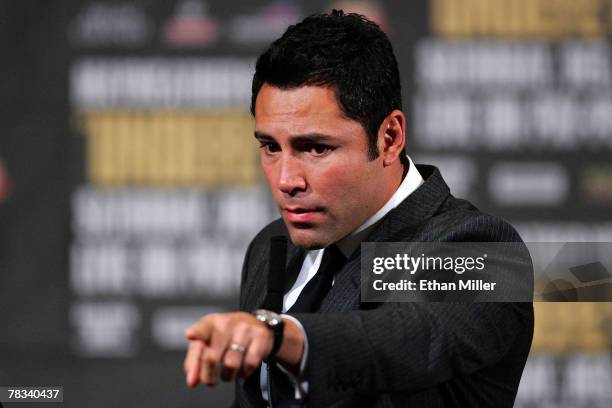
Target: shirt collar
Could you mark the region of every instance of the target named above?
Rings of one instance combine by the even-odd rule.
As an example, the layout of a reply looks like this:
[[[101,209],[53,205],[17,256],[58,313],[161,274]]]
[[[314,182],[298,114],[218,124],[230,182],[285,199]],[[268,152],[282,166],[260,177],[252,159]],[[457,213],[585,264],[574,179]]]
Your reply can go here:
[[[409,163],[408,171],[399,187],[387,202],[373,215],[360,226],[347,236],[343,238],[335,243],[344,255],[348,258],[365,238],[384,217],[390,211],[396,207],[418,188],[423,182],[423,178],[409,156],[407,156]]]

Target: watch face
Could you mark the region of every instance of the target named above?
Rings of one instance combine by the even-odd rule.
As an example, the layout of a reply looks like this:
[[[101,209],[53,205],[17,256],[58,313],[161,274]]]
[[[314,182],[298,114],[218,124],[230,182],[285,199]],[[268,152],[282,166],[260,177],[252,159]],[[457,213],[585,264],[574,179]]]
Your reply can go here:
[[[274,327],[280,324],[281,321],[279,316],[275,313],[265,310],[260,310],[256,312],[256,318],[260,321],[265,323],[270,327]]]

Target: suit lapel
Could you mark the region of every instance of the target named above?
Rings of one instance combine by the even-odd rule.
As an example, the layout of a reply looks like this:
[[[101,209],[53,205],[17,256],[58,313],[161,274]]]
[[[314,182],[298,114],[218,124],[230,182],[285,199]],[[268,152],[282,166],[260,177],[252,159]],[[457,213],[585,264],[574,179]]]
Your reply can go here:
[[[417,232],[424,221],[430,218],[450,195],[449,189],[439,173],[438,169],[432,166],[417,166],[425,181],[420,187],[386,215],[378,227],[366,238],[363,242],[379,242],[410,241]],[[353,253],[344,267],[335,277],[334,285],[321,305],[321,312],[342,312],[358,308],[361,296],[361,248],[359,247]]]
[[[250,272],[247,281],[247,289],[245,296],[245,302],[242,309],[249,311],[259,308],[263,305],[267,292],[267,288],[269,261],[269,253],[265,253],[265,257],[261,255],[256,267]],[[293,245],[289,239],[287,247],[287,257],[285,289],[287,291],[294,283],[304,258],[306,251]]]

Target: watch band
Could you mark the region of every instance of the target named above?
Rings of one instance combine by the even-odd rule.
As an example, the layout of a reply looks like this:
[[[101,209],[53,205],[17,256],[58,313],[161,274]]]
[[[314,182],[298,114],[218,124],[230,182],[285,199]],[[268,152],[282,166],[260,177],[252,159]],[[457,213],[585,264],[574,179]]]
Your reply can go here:
[[[282,345],[284,328],[284,322],[281,316],[271,311],[263,309],[258,309],[253,314],[255,318],[263,323],[272,331],[273,337],[273,344],[272,349],[270,353],[267,357],[268,360],[273,357],[278,351]]]

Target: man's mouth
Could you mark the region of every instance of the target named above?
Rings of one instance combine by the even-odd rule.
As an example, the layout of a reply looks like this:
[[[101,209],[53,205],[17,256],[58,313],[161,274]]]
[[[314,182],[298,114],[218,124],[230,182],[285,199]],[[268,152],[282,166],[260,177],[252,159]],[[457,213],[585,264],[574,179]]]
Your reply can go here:
[[[306,223],[314,221],[322,213],[322,209],[315,207],[311,208],[292,206],[283,208],[283,212],[287,221],[293,223]]]

